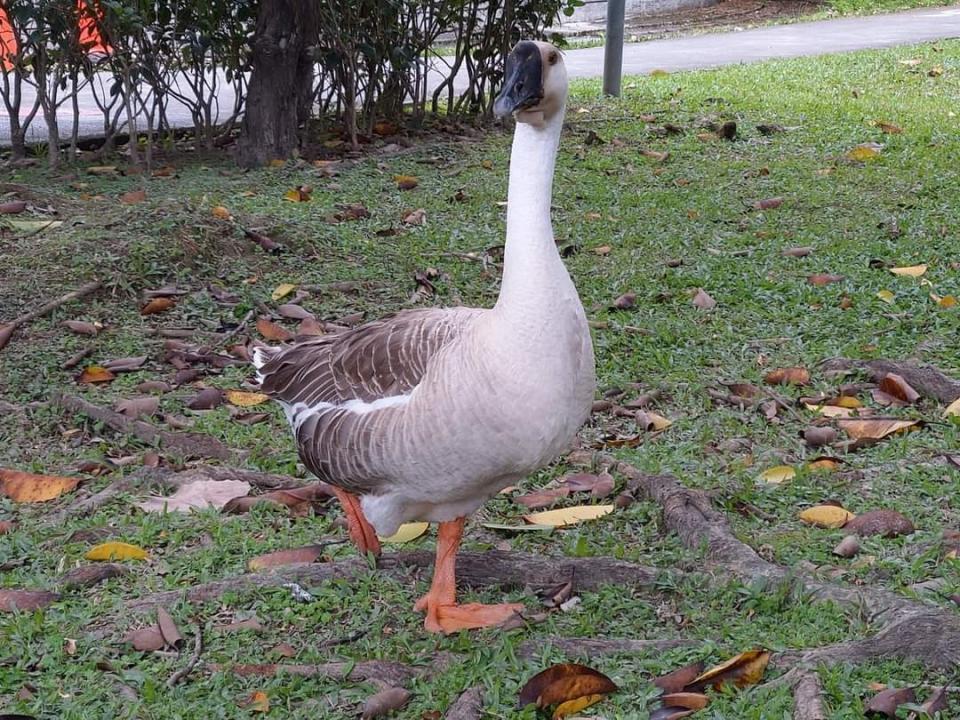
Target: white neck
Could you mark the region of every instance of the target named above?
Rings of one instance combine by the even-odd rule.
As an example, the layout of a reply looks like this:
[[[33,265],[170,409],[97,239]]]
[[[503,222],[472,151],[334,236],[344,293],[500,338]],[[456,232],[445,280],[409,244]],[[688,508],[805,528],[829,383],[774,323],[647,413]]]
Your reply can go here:
[[[546,290],[536,279],[549,279],[559,271],[567,276],[554,241],[550,215],[555,162],[563,121],[562,109],[540,127],[524,123],[517,123],[513,142],[509,174],[506,238],[503,275],[497,307],[502,308],[519,304],[539,289]]]

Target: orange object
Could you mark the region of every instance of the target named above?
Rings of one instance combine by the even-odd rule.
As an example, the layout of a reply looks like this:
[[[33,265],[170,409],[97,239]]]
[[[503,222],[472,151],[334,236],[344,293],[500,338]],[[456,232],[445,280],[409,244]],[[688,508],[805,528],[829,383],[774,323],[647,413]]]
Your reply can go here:
[[[91,5],[84,0],[77,0],[77,11],[79,19],[78,28],[78,41],[86,50],[87,54],[99,53],[104,54],[109,54],[113,51],[103,37],[98,26],[98,21],[102,18],[102,14],[96,4]],[[5,72],[14,66],[9,56],[15,56],[19,50],[19,43],[8,14],[4,7],[0,7],[0,64]]]
[[[10,55],[15,55],[18,50],[18,44],[8,15],[5,9],[0,6],[0,61],[3,71],[9,70],[13,65],[9,58]]]
[[[370,552],[377,556],[381,553],[380,543],[375,531],[363,514],[359,499],[355,495],[336,487],[332,487],[333,492],[339,500],[345,512],[350,537],[363,555]]]
[[[455,520],[440,523],[433,580],[429,592],[416,603],[415,610],[426,611],[425,629],[430,632],[452,633],[461,630],[482,628],[498,625],[523,609],[523,604],[507,604],[487,605],[474,603],[456,605],[455,560],[463,532],[464,517]]]

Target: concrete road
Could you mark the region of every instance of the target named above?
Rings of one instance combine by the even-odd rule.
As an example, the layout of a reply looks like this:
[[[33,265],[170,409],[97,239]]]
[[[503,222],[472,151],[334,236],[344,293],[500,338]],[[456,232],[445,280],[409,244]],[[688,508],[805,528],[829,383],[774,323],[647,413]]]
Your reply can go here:
[[[752,62],[766,59],[818,55],[960,37],[960,5],[922,9],[880,15],[836,19],[766,27],[749,30],[656,40],[625,45],[623,74],[645,74],[656,68],[675,71]],[[573,77],[586,78],[602,76],[603,47],[568,51],[565,55],[568,70]],[[81,136],[89,136],[102,132],[102,119],[90,95],[85,93],[80,100]],[[191,126],[192,121],[185,107],[172,101],[167,115],[174,126]],[[40,115],[32,122],[28,141],[44,141],[47,131]],[[218,97],[220,107],[226,110],[233,107],[233,92],[225,83],[220,83],[224,90]],[[0,105],[0,144],[9,144],[9,127],[5,110]],[[70,112],[66,108],[61,117],[61,134],[69,135]],[[435,87],[441,80],[439,73],[431,73],[430,84]],[[29,107],[32,95],[24,98],[24,107]],[[462,83],[455,82],[455,88],[462,88]]]

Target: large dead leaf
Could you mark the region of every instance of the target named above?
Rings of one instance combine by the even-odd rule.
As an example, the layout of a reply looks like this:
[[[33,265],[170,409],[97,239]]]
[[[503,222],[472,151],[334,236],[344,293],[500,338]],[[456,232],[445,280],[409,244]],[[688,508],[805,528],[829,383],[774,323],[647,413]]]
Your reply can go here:
[[[418,538],[428,531],[429,526],[429,522],[414,522],[402,524],[398,529],[396,533],[386,538],[380,538],[381,542],[387,544],[402,544]]]
[[[84,565],[75,568],[64,574],[60,579],[60,584],[66,589],[75,589],[92,587],[106,580],[128,574],[129,570],[124,566],[113,563],[99,563],[90,565]]]
[[[291,293],[296,289],[297,285],[292,283],[282,283],[273,290],[271,294],[271,299],[275,301],[279,300]]]
[[[808,282],[816,286],[823,286],[842,281],[845,276],[826,273],[819,273],[808,276]]]
[[[784,465],[771,467],[760,474],[760,479],[769,484],[781,484],[786,481],[793,479],[796,475],[796,471],[793,467]]]
[[[555,709],[552,715],[552,720],[562,720],[570,715],[593,705],[603,700],[607,695],[598,693],[596,694],[586,695],[560,703]]]
[[[885,417],[870,417],[866,418],[851,418],[841,419],[837,421],[839,427],[854,441],[853,448],[858,448],[873,444],[893,434],[903,432],[920,426],[920,421]]]
[[[79,383],[90,384],[99,384],[111,382],[116,378],[115,374],[106,368],[98,365],[90,365],[85,368],[77,379]]]
[[[13,200],[1,203],[0,204],[0,214],[18,214],[24,211],[28,204],[22,200]]]
[[[269,713],[270,709],[269,696],[263,691],[258,690],[253,692],[242,705],[251,712],[264,713]]]
[[[418,179],[414,176],[400,174],[393,176],[393,178],[397,185],[398,189],[403,190],[410,190],[416,188],[418,184]]]
[[[322,556],[325,545],[311,545],[298,548],[278,551],[261,555],[250,559],[247,564],[248,569],[253,572],[284,566],[296,564],[309,564],[315,562]]]
[[[256,328],[265,339],[278,342],[285,342],[294,338],[293,334],[284,328],[266,318],[260,317],[256,323]]]
[[[110,541],[95,546],[85,553],[84,557],[89,560],[98,561],[127,560],[127,559],[140,560],[145,560],[148,556],[147,551],[138,546],[122,542],[114,541]]]
[[[11,533],[16,529],[17,525],[12,521],[8,521],[4,520],[0,522],[0,536],[2,536]]]
[[[605,497],[612,492],[615,486],[615,481],[612,475],[608,473],[593,474],[587,473],[573,473],[560,479],[560,484],[569,488],[570,492],[589,492],[594,497]]]
[[[223,399],[223,393],[219,388],[209,387],[202,390],[186,404],[187,408],[194,410],[209,410],[221,406]]]
[[[12,612],[16,610],[25,612],[43,608],[58,600],[60,596],[56,593],[49,591],[43,591],[21,590],[9,588],[0,588],[0,612]]]
[[[176,299],[169,297],[155,297],[140,309],[140,315],[148,315],[161,313],[173,308],[176,304]]]
[[[701,310],[710,310],[716,307],[717,303],[715,299],[711,295],[701,288],[698,288],[692,300],[694,306]]]
[[[387,715],[403,707],[410,699],[411,693],[404,688],[396,687],[389,687],[371,696],[364,702],[361,720],[373,720]]]
[[[166,609],[161,606],[157,606],[157,623],[161,633],[168,646],[180,649],[183,644],[183,639],[172,617]]]
[[[119,358],[107,361],[103,363],[103,367],[113,373],[132,372],[141,369],[148,357],[144,356],[134,356]]]
[[[331,486],[326,483],[320,482],[303,487],[275,490],[261,495],[236,497],[227,502],[223,508],[223,513],[242,513],[247,512],[255,505],[261,503],[270,503],[282,505],[289,508],[293,514],[298,514],[304,510],[308,510],[313,503],[333,496]]]
[[[708,687],[719,689],[728,684],[741,688],[759,683],[763,676],[771,655],[769,651],[758,648],[743,652],[727,661],[706,671],[695,679],[684,689],[688,692],[699,692]]]
[[[277,310],[278,314],[285,318],[290,319],[298,320],[315,319],[315,315],[301,306],[293,303],[289,303],[278,306]]]
[[[903,377],[894,373],[887,373],[881,380],[879,384],[879,389],[883,392],[893,397],[906,403],[914,403],[920,399],[920,395],[915,389],[911,387]]]
[[[181,485],[172,496],[164,497],[152,497],[145,501],[135,504],[145,512],[188,512],[194,509],[202,509],[207,507],[222,508],[231,500],[249,492],[252,486],[248,483],[238,480],[199,480]]]
[[[533,704],[542,709],[582,697],[599,694],[604,695],[617,691],[617,687],[607,676],[592,668],[579,664],[565,663],[552,666],[529,679],[520,690],[518,701],[518,709]]]
[[[96,336],[103,328],[103,324],[83,321],[69,320],[62,322],[62,324],[73,332],[78,334],[90,336]]]
[[[653,679],[652,683],[666,694],[677,693],[681,691],[703,673],[704,669],[704,663],[700,661],[678,669],[659,677]]]
[[[818,505],[806,509],[799,514],[799,518],[806,523],[819,527],[828,528],[841,528],[856,516],[847,510],[841,507],[833,505]]]
[[[896,275],[900,276],[917,278],[922,276],[928,271],[928,265],[924,264],[919,264],[919,265],[890,268],[890,272]]]
[[[567,486],[561,486],[559,487],[543,489],[535,492],[513,497],[513,501],[530,509],[535,509],[549,506],[554,504],[559,500],[569,496],[571,489]]]
[[[875,159],[880,156],[883,146],[877,143],[870,142],[858,145],[847,152],[844,157],[849,160],[857,162],[864,162]]]
[[[809,371],[802,367],[789,367],[775,369],[767,373],[764,377],[765,383],[772,385],[808,385],[810,382],[810,375]]]
[[[140,203],[146,200],[146,191],[142,189],[131,191],[122,194],[119,201],[123,204],[131,205]]]
[[[55,499],[64,493],[74,490],[79,482],[78,478],[71,477],[39,475],[21,471],[0,468],[0,492],[16,502],[44,502]]]
[[[902,705],[915,702],[915,691],[911,688],[888,688],[881,691],[871,699],[865,710],[865,717],[877,717],[896,718],[898,708]]]
[[[913,523],[899,512],[892,510],[874,510],[858,515],[847,522],[843,527],[846,532],[864,536],[877,535],[888,538],[903,535],[912,534],[915,530]]]
[[[530,524],[541,525],[546,525],[554,527],[563,527],[603,517],[613,511],[614,505],[583,505],[546,511],[524,515],[523,519]]]
[[[689,692],[676,692],[661,696],[660,700],[664,707],[668,707],[681,708],[689,710],[699,710],[705,708],[709,703],[709,698],[705,695],[701,693]]]
[[[145,397],[124,399],[117,402],[114,407],[114,410],[119,413],[131,418],[138,418],[144,416],[151,416],[155,414],[159,407],[159,398],[155,396],[149,396]]]

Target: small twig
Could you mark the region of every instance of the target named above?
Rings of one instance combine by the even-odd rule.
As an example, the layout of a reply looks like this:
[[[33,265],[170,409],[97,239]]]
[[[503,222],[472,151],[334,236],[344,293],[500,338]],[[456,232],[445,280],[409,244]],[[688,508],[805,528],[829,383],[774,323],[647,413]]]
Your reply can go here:
[[[237,326],[237,327],[232,330],[222,337],[218,339],[216,343],[211,347],[211,351],[223,347],[231,340],[244,330],[246,326],[253,317],[256,312],[252,309],[247,312],[247,313]]]
[[[21,326],[47,314],[57,308],[70,301],[81,298],[98,290],[102,285],[102,281],[94,281],[51,301],[0,326],[0,349],[6,344],[15,329]]]
[[[203,649],[202,636],[202,627],[198,621],[194,626],[195,634],[194,651],[186,666],[185,666],[173,674],[166,683],[168,688],[172,688],[181,680],[190,674],[199,661]]]
[[[353,632],[346,636],[338,638],[330,638],[317,644],[317,649],[322,649],[350,643],[354,642],[364,637],[369,631],[366,629]]]

